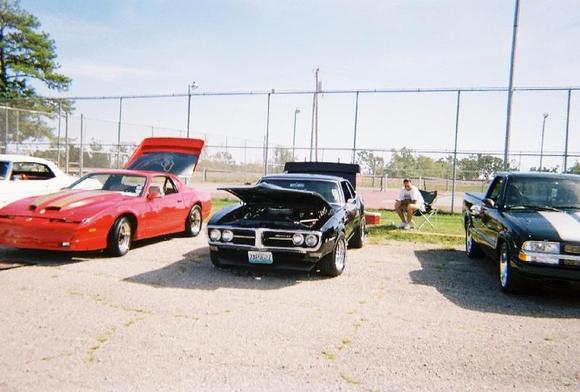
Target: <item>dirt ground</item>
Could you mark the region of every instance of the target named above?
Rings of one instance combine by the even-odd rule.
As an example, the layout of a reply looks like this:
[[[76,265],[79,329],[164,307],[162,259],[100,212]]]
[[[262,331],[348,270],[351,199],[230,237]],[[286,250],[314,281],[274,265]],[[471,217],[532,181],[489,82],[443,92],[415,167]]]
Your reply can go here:
[[[543,288],[524,296],[506,296],[497,289],[493,265],[485,260],[468,260],[461,251],[418,244],[397,243],[367,246],[360,250],[349,250],[346,273],[332,280],[316,274],[258,273],[214,269],[209,262],[205,238],[172,238],[141,243],[123,258],[109,258],[99,253],[70,257],[61,254],[0,249],[0,391],[54,390],[267,391],[305,390],[322,391],[508,390],[513,391],[580,390],[580,288]]]

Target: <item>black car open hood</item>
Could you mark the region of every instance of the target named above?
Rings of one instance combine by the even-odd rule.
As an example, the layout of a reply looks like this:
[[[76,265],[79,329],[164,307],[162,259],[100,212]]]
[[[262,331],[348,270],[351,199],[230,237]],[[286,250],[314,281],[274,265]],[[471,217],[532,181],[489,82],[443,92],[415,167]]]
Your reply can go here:
[[[240,199],[247,204],[262,204],[285,205],[304,205],[319,208],[326,208],[330,210],[332,208],[328,202],[319,194],[315,192],[298,190],[292,190],[265,183],[261,183],[254,186],[238,187],[218,188],[232,194]]]

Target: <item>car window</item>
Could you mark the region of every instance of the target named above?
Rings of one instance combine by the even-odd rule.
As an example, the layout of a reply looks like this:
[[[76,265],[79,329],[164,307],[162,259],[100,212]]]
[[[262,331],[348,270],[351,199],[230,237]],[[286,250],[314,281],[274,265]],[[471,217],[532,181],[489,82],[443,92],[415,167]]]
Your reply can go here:
[[[55,175],[51,169],[46,164],[35,162],[14,162],[12,172],[11,179],[16,180],[47,180],[55,177]]]
[[[513,202],[508,198],[510,206],[524,205],[541,207],[545,206],[557,208],[580,208],[580,178],[568,178],[564,179],[558,178],[526,178],[516,178],[511,181],[510,188],[518,189],[520,193],[520,199],[518,203]]]
[[[170,194],[177,193],[177,188],[171,178],[164,176],[153,176],[150,187],[156,187],[160,190],[162,195],[166,195]]]
[[[354,195],[349,188],[347,181],[341,181],[341,186],[344,196],[344,200],[347,201],[350,199],[354,198]]]
[[[492,188],[491,188],[487,197],[491,199],[496,203],[498,201],[501,191],[503,185],[504,179],[503,177],[497,177],[494,181]]]
[[[8,173],[10,166],[10,162],[2,161],[0,161],[0,180],[4,180],[10,174]]]
[[[98,190],[120,192],[128,196],[139,196],[142,194],[146,181],[146,177],[137,175],[129,175],[113,173],[93,173],[83,177],[74,183],[69,187],[70,189],[89,190]]]

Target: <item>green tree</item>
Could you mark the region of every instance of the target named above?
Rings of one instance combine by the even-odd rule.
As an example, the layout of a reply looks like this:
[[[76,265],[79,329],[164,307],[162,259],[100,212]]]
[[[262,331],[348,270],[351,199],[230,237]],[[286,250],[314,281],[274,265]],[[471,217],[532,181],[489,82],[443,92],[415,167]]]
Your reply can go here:
[[[416,177],[421,174],[418,169],[417,164],[417,160],[414,153],[412,149],[404,147],[398,151],[393,148],[391,158],[389,162],[386,166],[386,171],[389,177]]]
[[[380,175],[384,174],[385,167],[383,158],[375,155],[375,154],[369,151],[364,150],[357,152],[357,162],[361,167],[362,173],[373,175]]]
[[[55,43],[46,32],[40,30],[40,22],[36,17],[20,7],[19,0],[0,0],[0,100],[7,105],[16,107],[20,109],[54,113],[58,107],[58,102],[47,99],[30,99],[39,97],[31,83],[38,82],[53,90],[65,91],[69,86],[72,80],[58,72],[60,66],[56,60],[56,48]],[[53,139],[52,131],[44,124],[42,115],[32,113],[27,110],[19,113],[19,141],[29,138],[40,139],[44,138]],[[16,111],[2,111],[0,120],[5,124],[5,114],[9,113],[8,121],[14,130]],[[4,136],[11,140],[15,140],[17,136],[15,131]],[[71,108],[70,102],[64,102],[62,109],[69,112]]]
[[[577,159],[574,165],[574,166],[569,167],[567,172],[569,173],[576,174],[580,174],[580,163]]]

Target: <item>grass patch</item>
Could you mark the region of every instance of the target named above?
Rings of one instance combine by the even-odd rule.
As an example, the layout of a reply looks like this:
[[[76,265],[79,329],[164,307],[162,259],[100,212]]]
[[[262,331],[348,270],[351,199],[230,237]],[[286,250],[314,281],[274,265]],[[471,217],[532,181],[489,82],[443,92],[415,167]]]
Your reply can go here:
[[[428,243],[437,244],[448,246],[457,246],[464,244],[464,231],[461,214],[446,214],[440,213],[430,219],[434,226],[432,228],[427,222],[421,229],[403,230],[399,229],[400,220],[398,216],[394,211],[386,210],[369,210],[369,212],[381,213],[381,224],[377,225],[368,225],[367,227],[370,243],[379,243],[384,240],[391,240]],[[414,217],[413,222],[417,228],[423,221],[423,217]]]
[[[213,214],[225,207],[234,204],[238,204],[238,202],[234,200],[230,199],[212,199],[212,207],[211,214]]]

